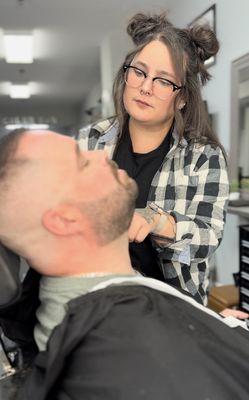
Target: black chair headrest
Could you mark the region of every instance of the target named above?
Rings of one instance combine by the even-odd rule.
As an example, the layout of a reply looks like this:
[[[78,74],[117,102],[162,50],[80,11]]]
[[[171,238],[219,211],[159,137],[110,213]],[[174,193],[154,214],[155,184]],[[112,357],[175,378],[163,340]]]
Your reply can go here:
[[[20,258],[14,253],[1,244],[0,245],[0,309],[7,307],[16,301],[19,297],[21,293],[21,282],[19,277],[20,267]]]

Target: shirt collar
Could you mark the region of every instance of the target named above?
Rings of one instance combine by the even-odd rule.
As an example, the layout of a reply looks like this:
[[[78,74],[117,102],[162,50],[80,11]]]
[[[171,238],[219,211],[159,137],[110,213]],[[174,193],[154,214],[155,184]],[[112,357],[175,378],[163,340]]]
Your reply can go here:
[[[100,134],[99,143],[106,143],[111,141],[118,136],[119,128],[119,124],[116,118],[113,122],[113,119],[107,119],[109,120],[102,121],[94,125],[93,126],[92,128],[97,130]]]
[[[93,129],[95,129],[100,133],[100,137],[99,142],[102,143],[106,143],[111,141],[118,136],[119,130],[119,124],[116,118],[115,120],[112,119],[107,119],[109,120],[102,121],[94,125],[93,124]],[[176,128],[176,125],[174,124],[172,135],[174,141],[174,145],[184,147],[186,147],[188,144],[187,140],[183,137],[180,140],[178,132]]]

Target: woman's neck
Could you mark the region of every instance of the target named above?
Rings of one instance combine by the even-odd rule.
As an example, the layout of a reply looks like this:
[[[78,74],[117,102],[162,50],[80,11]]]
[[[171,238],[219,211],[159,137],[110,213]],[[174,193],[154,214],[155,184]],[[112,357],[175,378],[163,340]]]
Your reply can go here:
[[[129,130],[133,148],[134,153],[147,153],[156,149],[163,141],[166,136],[169,132],[172,125],[173,119],[162,124],[158,125],[150,125],[144,124],[131,118],[130,117],[129,124]]]

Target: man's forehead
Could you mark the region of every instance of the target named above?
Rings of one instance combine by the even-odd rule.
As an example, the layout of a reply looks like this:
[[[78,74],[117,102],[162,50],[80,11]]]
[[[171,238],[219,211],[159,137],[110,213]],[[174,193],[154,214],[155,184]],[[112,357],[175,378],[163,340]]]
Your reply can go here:
[[[51,152],[55,153],[64,146],[68,147],[74,145],[75,145],[75,140],[71,138],[52,131],[27,131],[22,137],[20,141],[18,146],[17,155],[22,156],[20,155],[30,156],[38,154],[46,153]]]

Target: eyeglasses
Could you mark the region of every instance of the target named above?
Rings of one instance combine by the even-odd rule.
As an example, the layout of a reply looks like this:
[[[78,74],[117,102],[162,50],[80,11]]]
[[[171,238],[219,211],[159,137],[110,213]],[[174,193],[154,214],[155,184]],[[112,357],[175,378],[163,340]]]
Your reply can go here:
[[[123,69],[125,74],[124,76],[125,82],[127,85],[133,88],[138,88],[142,86],[146,78],[149,77],[152,79],[153,94],[160,99],[165,100],[171,95],[171,93],[184,87],[183,86],[179,86],[167,79],[159,77],[152,78],[146,73],[142,70],[134,66],[128,65],[124,65]]]

